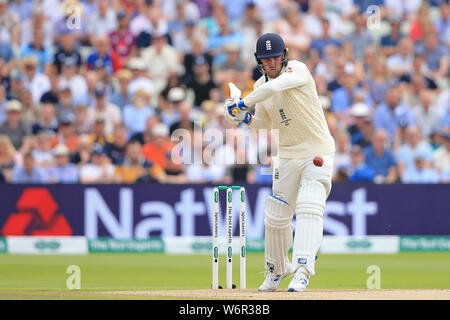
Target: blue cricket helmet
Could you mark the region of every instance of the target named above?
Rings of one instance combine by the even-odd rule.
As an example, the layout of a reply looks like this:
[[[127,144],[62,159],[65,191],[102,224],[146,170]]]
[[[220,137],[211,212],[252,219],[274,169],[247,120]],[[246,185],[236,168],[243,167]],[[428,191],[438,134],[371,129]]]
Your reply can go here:
[[[276,57],[284,55],[283,62],[282,60],[284,66],[287,65],[288,59],[288,54],[287,49],[283,40],[278,34],[272,33],[266,33],[261,36],[257,41],[256,50],[254,54],[257,62],[258,67],[263,74],[265,73],[260,59]]]

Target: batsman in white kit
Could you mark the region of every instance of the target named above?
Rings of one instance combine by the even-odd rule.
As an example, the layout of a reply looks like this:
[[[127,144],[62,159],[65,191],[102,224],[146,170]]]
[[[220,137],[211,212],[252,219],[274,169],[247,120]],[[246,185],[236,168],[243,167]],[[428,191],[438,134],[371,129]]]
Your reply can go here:
[[[333,162],[335,149],[334,140],[329,131],[323,111],[319,101],[313,77],[304,63],[288,59],[288,53],[283,40],[278,34],[267,33],[258,38],[255,55],[258,66],[263,75],[255,84],[252,92],[244,98],[233,96],[225,102],[225,114],[227,119],[238,124],[242,122],[253,129],[278,129],[278,157],[273,169],[272,196],[267,197],[265,209],[265,256],[266,278],[258,290],[263,291],[275,291],[279,286],[282,279],[292,273],[292,279],[288,286],[288,291],[295,292],[306,291],[310,277],[315,274],[315,259],[323,238],[323,219],[326,200],[330,192]],[[295,236],[293,240],[292,222],[296,212]],[[255,104],[255,115],[246,110]],[[292,261],[287,255],[292,244]]]

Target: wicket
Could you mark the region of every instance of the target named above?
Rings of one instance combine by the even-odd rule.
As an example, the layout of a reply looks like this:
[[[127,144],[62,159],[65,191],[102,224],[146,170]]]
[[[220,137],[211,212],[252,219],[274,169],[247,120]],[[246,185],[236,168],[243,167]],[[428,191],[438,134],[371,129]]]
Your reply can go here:
[[[240,207],[239,214],[239,226],[240,248],[240,289],[246,289],[246,213],[245,188],[240,186],[219,186],[214,188],[213,193],[213,216],[212,239],[212,289],[219,289],[218,277],[219,265],[219,190],[226,190],[226,258],[226,288],[230,289],[234,288],[232,281],[232,257],[233,251],[232,246],[233,224],[233,211],[232,200],[233,190],[239,190]]]

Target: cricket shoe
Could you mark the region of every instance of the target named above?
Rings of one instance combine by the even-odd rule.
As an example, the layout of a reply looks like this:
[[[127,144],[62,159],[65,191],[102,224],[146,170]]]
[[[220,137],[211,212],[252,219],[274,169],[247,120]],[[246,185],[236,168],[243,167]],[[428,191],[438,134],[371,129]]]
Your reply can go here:
[[[285,277],[289,275],[289,271],[284,274],[280,275],[274,274],[276,273],[271,270],[266,272],[265,271],[266,277],[263,283],[258,289],[258,291],[272,292],[277,290],[281,282]]]
[[[291,281],[288,286],[288,291],[291,292],[304,292],[306,289],[309,283],[309,276],[306,271],[305,271],[301,268],[300,268],[293,274],[293,278]]]

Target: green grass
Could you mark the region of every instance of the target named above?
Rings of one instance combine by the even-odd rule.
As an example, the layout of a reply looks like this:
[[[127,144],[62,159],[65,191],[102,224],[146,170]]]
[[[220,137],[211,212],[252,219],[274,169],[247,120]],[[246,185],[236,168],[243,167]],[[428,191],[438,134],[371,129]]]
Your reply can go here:
[[[66,286],[66,281],[69,276],[66,272],[68,265],[78,265],[81,271],[81,291],[120,290],[206,289],[211,287],[211,261],[209,255],[169,255],[152,253],[146,254],[137,254],[129,253],[123,254],[99,253],[82,256],[45,256],[0,254],[0,299],[29,299],[38,298],[43,299],[68,298],[63,294],[69,291]],[[316,265],[316,275],[311,280],[309,289],[365,289],[367,278],[371,275],[366,272],[368,266],[377,265],[381,270],[381,289],[450,289],[450,253],[403,253],[393,255],[320,255]],[[262,283],[264,258],[262,253],[249,253],[247,260],[247,287],[255,289]],[[237,255],[233,262],[235,282],[238,286],[239,268],[239,260]],[[224,258],[221,258],[219,282],[223,285],[225,281],[225,269]],[[75,298],[94,298],[98,296],[75,295]],[[289,281],[284,281],[279,288],[286,289]]]

